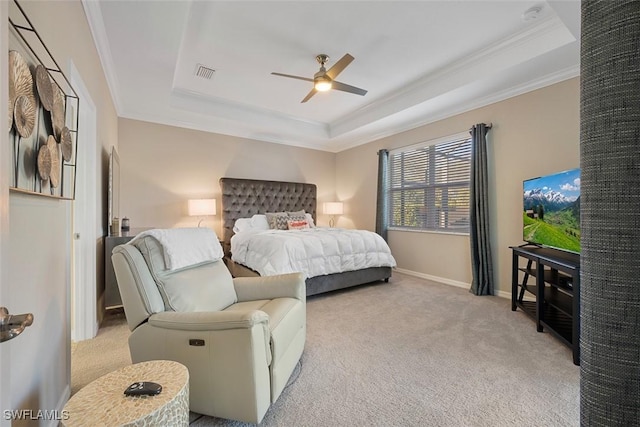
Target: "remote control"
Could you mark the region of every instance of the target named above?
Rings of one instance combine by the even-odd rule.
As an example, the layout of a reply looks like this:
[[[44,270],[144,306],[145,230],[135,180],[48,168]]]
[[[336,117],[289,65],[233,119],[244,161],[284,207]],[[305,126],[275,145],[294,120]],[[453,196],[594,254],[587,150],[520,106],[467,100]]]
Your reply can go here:
[[[162,386],[156,383],[152,382],[137,382],[130,385],[124,392],[125,395],[130,396],[138,396],[145,395],[150,396],[159,394],[162,390]]]

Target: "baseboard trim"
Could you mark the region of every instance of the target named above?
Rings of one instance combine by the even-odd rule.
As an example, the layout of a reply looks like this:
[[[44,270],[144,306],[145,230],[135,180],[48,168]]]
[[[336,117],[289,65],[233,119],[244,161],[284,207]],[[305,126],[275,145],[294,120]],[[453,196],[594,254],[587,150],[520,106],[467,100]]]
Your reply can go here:
[[[394,270],[400,273],[433,281],[451,286],[457,287],[459,288],[470,289],[471,284],[451,279],[424,273],[417,272],[410,270],[396,267]],[[510,299],[512,295],[508,292],[502,291],[498,291],[493,294],[499,297]]]

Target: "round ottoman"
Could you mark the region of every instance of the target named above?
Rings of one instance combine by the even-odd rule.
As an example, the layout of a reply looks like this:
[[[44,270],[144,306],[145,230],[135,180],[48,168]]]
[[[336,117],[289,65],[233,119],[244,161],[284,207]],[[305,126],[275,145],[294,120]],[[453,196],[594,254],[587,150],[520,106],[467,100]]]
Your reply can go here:
[[[189,426],[189,374],[187,368],[182,364],[172,361],[159,360],[139,363],[127,366],[98,378],[77,392],[67,403],[64,408],[67,419],[62,421],[62,426]],[[153,396],[125,396],[124,390],[133,383],[142,381],[155,382],[162,386],[161,394]]]

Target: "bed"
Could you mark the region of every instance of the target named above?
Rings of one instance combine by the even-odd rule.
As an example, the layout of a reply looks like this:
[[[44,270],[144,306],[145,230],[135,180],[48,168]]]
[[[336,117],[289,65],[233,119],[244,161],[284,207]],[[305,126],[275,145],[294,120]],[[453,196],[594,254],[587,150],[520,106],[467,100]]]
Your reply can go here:
[[[224,177],[219,180],[222,193],[222,218],[223,230],[222,243],[225,254],[225,259],[230,270],[235,277],[252,276],[261,275],[253,269],[234,261],[231,249],[231,240],[234,235],[234,226],[237,220],[243,218],[250,218],[257,214],[265,214],[269,212],[294,212],[303,210],[311,216],[314,222],[316,221],[316,188],[314,184],[290,182],[241,179]],[[392,274],[392,268],[396,262],[387,266],[370,267],[336,273],[326,274],[306,278],[306,292],[308,296],[378,281],[388,282]]]

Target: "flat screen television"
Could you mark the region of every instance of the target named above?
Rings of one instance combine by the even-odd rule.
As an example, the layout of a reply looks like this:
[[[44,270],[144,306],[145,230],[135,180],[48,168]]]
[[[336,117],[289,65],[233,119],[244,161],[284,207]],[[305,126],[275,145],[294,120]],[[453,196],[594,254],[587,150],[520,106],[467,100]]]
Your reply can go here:
[[[530,243],[558,249],[575,253],[580,253],[580,168],[569,170],[523,181],[523,240]]]

